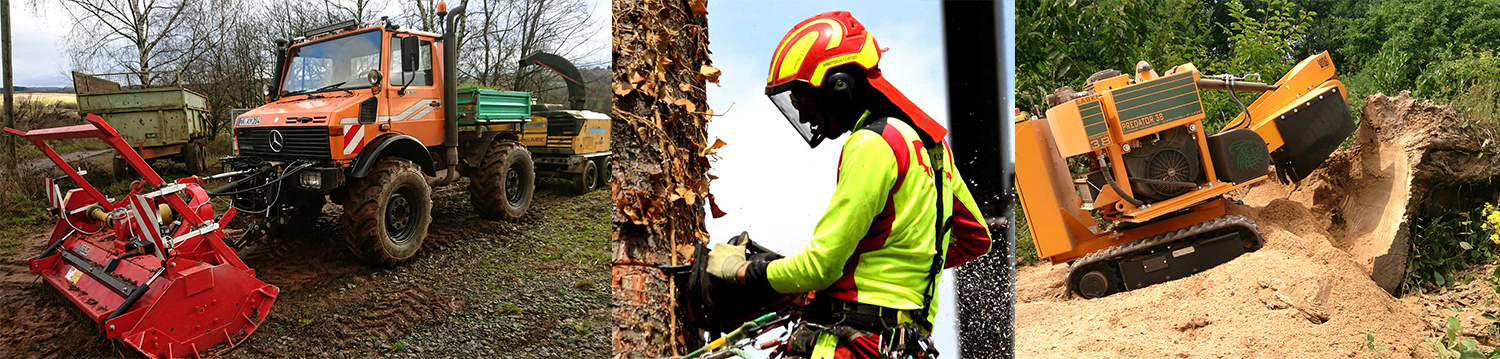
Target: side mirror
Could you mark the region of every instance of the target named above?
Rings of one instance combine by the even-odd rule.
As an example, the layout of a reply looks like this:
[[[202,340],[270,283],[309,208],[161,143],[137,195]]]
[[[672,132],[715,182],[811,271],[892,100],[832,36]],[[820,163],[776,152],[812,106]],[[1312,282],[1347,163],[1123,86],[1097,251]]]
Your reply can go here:
[[[401,37],[402,72],[412,72],[416,71],[419,64],[419,39],[415,36]]]
[[[372,86],[379,86],[381,81],[383,77],[382,73],[378,70],[372,70],[367,73],[367,78],[369,82]]]

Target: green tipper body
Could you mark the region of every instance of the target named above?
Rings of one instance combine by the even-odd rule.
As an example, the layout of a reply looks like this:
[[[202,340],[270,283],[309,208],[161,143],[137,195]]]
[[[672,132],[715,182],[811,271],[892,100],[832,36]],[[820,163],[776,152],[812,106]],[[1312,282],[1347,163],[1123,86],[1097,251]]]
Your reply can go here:
[[[79,112],[98,114],[114,127],[131,146],[151,147],[180,144],[212,136],[208,121],[208,107],[206,99],[203,95],[178,87],[168,87],[133,90],[120,90],[80,93],[76,96]]]
[[[480,124],[522,123],[530,120],[531,112],[531,94],[526,92],[505,91],[475,88],[457,90],[458,111],[461,119],[457,123],[461,126]]]

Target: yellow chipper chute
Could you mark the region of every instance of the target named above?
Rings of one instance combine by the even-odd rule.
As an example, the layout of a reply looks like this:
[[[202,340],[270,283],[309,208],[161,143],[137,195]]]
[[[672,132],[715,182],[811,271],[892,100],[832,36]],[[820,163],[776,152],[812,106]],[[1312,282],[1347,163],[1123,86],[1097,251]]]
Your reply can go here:
[[[1052,106],[1043,117],[1016,122],[1017,186],[1038,253],[1053,263],[1071,263],[1067,282],[1069,293],[1093,298],[1189,276],[1260,248],[1263,241],[1253,222],[1240,216],[1227,215],[1223,196],[1233,189],[1245,187],[1269,177],[1272,165],[1279,181],[1299,182],[1319,166],[1356,128],[1346,104],[1346,92],[1327,52],[1305,59],[1274,84],[1247,82],[1232,76],[1204,76],[1191,64],[1180,65],[1159,74],[1143,61],[1132,76],[1111,70],[1091,76],[1079,92],[1065,86],[1047,98]],[[1217,133],[1207,134],[1202,124],[1205,117],[1199,97],[1200,90],[1227,90],[1243,111]],[[1078,175],[1070,171],[1068,159],[1077,157],[1089,168]],[[1263,92],[1259,99],[1246,106],[1235,92]],[[1106,223],[1095,222],[1096,210]]]

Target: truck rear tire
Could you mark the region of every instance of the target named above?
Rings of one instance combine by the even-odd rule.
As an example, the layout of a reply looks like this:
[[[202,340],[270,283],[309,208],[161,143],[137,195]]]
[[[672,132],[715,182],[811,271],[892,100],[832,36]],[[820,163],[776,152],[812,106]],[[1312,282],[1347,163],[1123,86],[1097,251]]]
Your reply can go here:
[[[528,210],[533,196],[535,173],[534,163],[526,147],[515,140],[497,140],[492,142],[481,163],[472,173],[469,192],[474,209],[481,217],[492,220],[518,221]]]
[[[207,167],[206,160],[207,156],[205,152],[204,146],[193,143],[183,144],[182,152],[184,163],[189,174],[202,174]]]
[[[582,172],[574,176],[572,180],[575,191],[580,194],[586,194],[598,188],[599,177],[599,172],[595,162],[591,160],[586,160]]]
[[[342,236],[356,255],[366,261],[392,267],[412,258],[420,249],[432,219],[431,214],[432,203],[431,190],[418,166],[405,158],[384,158],[375,165],[366,177],[351,181],[348,188],[350,195],[345,198],[344,209],[341,219],[343,226]]]

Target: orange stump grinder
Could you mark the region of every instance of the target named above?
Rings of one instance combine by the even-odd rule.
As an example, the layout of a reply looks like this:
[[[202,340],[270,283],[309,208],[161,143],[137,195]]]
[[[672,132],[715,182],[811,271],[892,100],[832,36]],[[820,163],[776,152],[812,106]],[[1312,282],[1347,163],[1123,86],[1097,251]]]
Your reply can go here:
[[[222,229],[237,213],[231,208],[216,220],[201,178],[192,177],[166,182],[98,115],[87,115],[90,124],[28,131],[5,128],[6,132],[22,137],[34,144],[66,173],[66,177],[44,180],[51,213],[59,217],[46,249],[38,256],[29,260],[29,267],[93,320],[108,338],[117,339],[150,358],[220,355],[248,337],[265,319],[280,289],[259,280],[225,241]],[[119,153],[143,179],[132,184],[130,193],[116,201],[106,197],[71,168],[44,140],[99,138]],[[56,183],[69,178],[79,187],[62,192]]]

